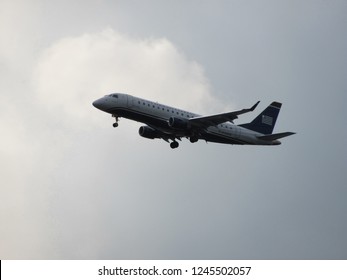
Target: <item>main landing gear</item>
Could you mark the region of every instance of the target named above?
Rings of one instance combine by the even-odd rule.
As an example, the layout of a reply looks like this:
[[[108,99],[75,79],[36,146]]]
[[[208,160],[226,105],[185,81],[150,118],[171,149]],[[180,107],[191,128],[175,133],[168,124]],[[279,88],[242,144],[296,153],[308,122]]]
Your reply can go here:
[[[189,139],[191,143],[195,143],[200,139],[196,136],[191,136]]]
[[[170,147],[173,149],[178,148],[179,144],[177,141],[174,141],[170,143]]]
[[[113,127],[115,128],[119,126],[118,125],[119,117],[115,115],[113,115],[111,116],[115,118],[115,123],[113,123]]]

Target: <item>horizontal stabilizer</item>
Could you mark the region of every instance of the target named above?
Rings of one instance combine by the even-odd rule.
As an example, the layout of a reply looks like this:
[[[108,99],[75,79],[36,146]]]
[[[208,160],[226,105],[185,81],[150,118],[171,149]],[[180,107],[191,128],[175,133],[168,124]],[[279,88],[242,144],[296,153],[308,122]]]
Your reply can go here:
[[[259,139],[267,141],[272,141],[282,138],[295,134],[297,133],[291,132],[282,132],[284,133],[280,133],[267,135],[256,137]]]

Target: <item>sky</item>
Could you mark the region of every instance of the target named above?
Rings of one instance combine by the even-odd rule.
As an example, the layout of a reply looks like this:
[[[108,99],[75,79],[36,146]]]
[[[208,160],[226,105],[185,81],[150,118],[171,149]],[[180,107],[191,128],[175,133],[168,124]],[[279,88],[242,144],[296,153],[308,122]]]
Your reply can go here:
[[[274,1],[194,1],[126,1],[86,0],[82,1],[0,0],[0,126],[1,130],[0,161],[0,259],[347,259],[347,172],[346,126],[347,84],[347,1]],[[112,128],[113,118],[91,106],[93,101],[111,92],[123,92],[201,114],[211,114],[246,108],[261,100],[255,112],[240,116],[236,124],[249,122],[272,101],[282,102],[283,106],[274,132],[295,131],[296,135],[283,139],[282,145],[273,147],[225,145],[183,140],[178,149],[172,150],[165,141],[141,138],[138,134],[139,123],[121,118],[118,129]]]

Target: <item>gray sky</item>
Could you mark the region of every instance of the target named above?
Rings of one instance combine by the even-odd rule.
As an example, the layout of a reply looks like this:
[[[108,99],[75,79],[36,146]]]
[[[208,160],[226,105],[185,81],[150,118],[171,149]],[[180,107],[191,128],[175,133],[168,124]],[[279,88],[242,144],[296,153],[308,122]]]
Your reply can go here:
[[[347,259],[347,188],[346,110],[347,100],[347,1],[78,1],[34,1],[0,0],[0,119],[1,135],[0,158],[0,259],[291,259]],[[273,100],[284,102],[275,131],[294,131],[299,134],[283,140],[283,145],[276,147],[238,146],[184,142],[174,152],[165,141],[142,139],[138,134],[139,124],[122,118],[119,128],[113,130],[111,117],[91,107],[92,101],[110,92],[123,92],[204,114],[248,107],[261,100],[256,112],[240,117],[239,123],[248,122]]]

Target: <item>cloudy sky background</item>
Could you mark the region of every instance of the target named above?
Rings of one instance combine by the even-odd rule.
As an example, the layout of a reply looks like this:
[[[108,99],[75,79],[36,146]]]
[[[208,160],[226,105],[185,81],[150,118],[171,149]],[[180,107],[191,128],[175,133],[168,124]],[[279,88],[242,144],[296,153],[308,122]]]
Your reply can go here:
[[[347,259],[347,173],[346,125],[347,85],[347,1],[191,1],[40,1],[0,0],[0,121],[1,135],[0,158],[0,259]],[[221,145],[201,141],[193,145],[188,141],[183,141],[178,150],[172,150],[165,141],[142,139],[138,134],[139,124],[122,118],[119,128],[113,130],[111,117],[91,106],[92,101],[110,92],[124,92],[202,114],[214,113],[248,107],[261,100],[257,111],[241,117],[238,123],[249,122],[273,100],[284,103],[274,132],[294,131],[299,134],[285,139],[280,147],[262,147]]]

